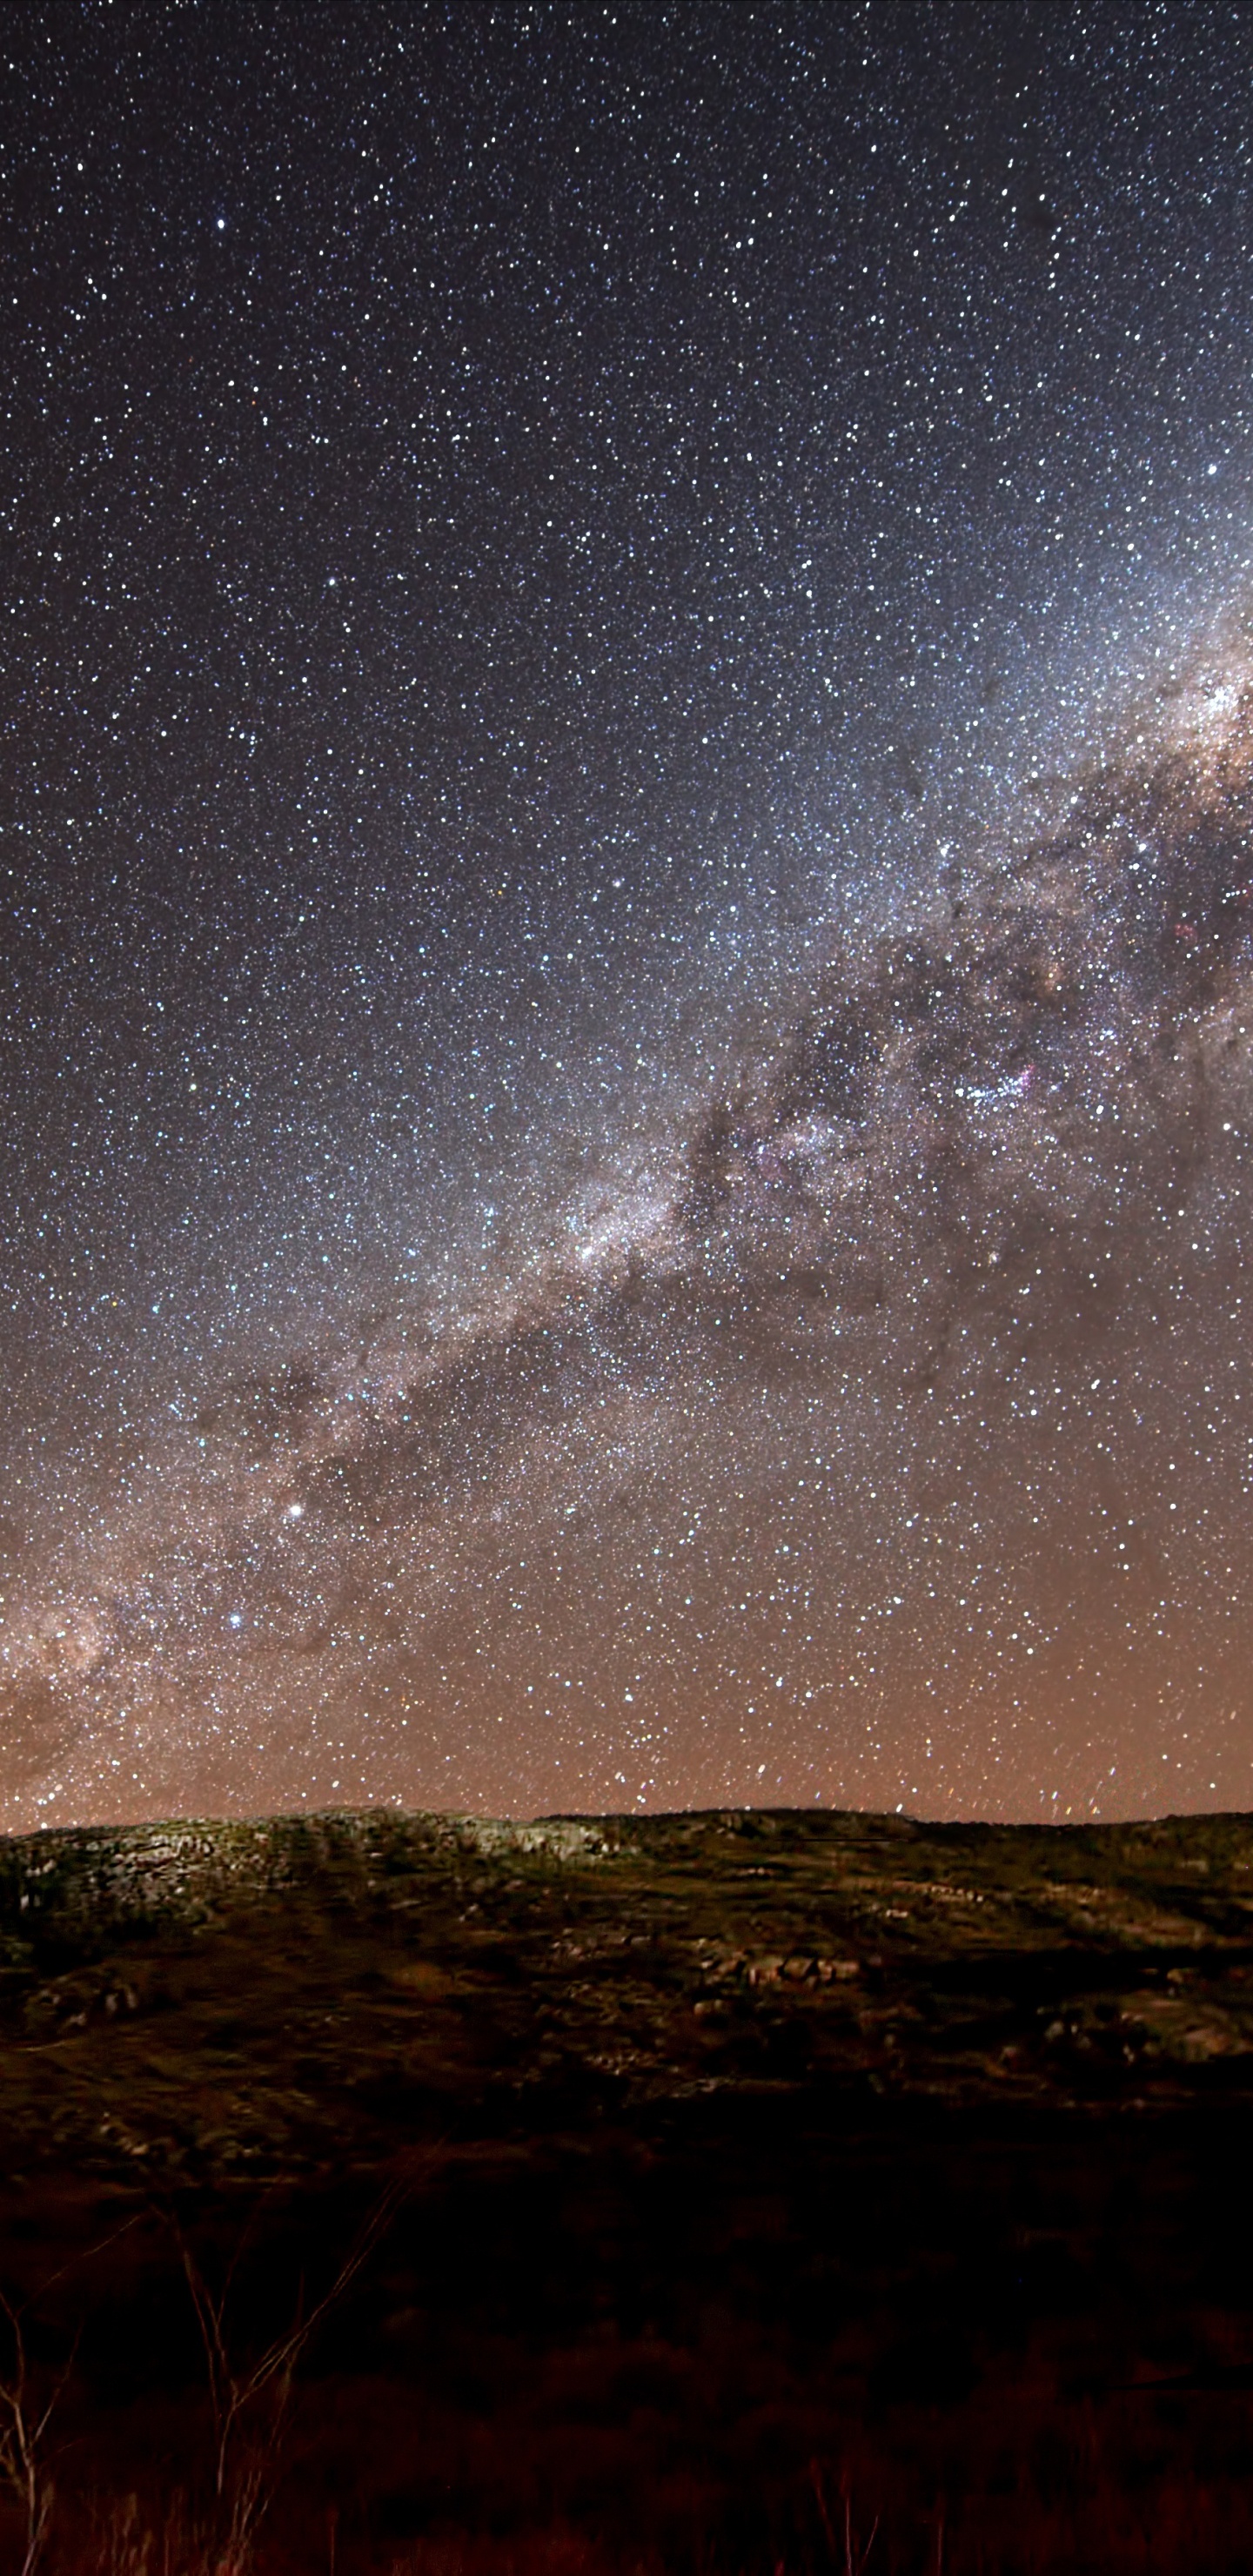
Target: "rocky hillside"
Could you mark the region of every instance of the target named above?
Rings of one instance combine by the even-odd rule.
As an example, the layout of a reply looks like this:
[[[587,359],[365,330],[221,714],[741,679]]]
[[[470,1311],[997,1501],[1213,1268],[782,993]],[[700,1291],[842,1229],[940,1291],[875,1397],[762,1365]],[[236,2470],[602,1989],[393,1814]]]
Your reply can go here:
[[[1147,2108],[1253,2088],[1253,1821],[1237,1816],[1075,1829],[933,1826],[860,1815],[732,1812],[657,1818],[549,1819],[529,1825],[386,1813],[49,1833],[0,1844],[0,2156],[19,2166],[38,2141],[96,2165],[131,2159],[174,2174],[384,2157],[416,2130],[525,2103],[527,2119],[569,2127],[632,2103],[741,2089]]]

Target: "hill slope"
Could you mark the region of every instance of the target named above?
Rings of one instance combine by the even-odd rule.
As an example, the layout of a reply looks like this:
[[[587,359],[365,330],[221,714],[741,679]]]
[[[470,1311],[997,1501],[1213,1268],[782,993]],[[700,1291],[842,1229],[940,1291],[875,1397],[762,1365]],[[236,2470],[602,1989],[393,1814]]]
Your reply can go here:
[[[210,2391],[189,2283],[220,2299],[226,2350],[240,2379],[328,2292],[281,2447],[261,2396],[245,2414],[268,2465],[263,2564],[351,2571],[458,2567],[487,2576],[551,2567],[842,2566],[842,2497],[885,2568],[933,2568],[941,2513],[946,2568],[1217,2570],[1253,2562],[1246,2391],[1253,2385],[1253,2245],[1246,2191],[1253,2132],[1253,1819],[1235,1816],[1068,1830],[920,1825],[896,1817],[739,1813],[510,1823],[386,1813],[44,1834],[0,1844],[0,2292],[24,2312],[35,2379],[68,2372],[56,2419],[67,2443],[52,2566],[146,2563],[98,2553],[110,2512],[212,2512]],[[20,2517],[0,2518],[0,2566],[21,2564]],[[369,2259],[338,2280],[365,2228]]]

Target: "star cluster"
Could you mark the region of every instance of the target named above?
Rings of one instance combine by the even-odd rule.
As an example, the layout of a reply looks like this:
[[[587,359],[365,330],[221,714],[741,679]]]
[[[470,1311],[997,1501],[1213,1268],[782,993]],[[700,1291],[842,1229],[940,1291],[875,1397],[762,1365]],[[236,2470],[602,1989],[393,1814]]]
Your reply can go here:
[[[4,777],[0,785],[3,1424],[0,1428],[0,1817],[5,1823],[348,1801],[533,1809],[790,1800],[1052,1817],[1247,1803],[1253,1763],[1247,1169],[1253,1027],[1253,647],[1250,643],[1248,26],[1222,11],[877,8],[275,12],[256,25],[150,9],[26,12],[5,31]]]

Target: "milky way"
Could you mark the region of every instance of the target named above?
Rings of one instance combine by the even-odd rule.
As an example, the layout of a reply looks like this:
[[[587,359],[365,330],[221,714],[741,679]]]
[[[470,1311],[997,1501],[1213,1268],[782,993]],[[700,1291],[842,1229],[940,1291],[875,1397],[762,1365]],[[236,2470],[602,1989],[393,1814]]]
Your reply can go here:
[[[1253,39],[1215,16],[877,10],[597,21],[351,12],[227,40],[137,11],[109,35],[33,11],[16,67],[13,296],[24,340],[10,408],[9,973],[1,1066],[8,1240],[0,1815],[5,1823],[352,1801],[529,1811],[760,1800],[1059,1817],[1248,1803],[1253,1775],[1253,1400],[1246,1251],[1253,1219],[1253,713],[1243,136]]]

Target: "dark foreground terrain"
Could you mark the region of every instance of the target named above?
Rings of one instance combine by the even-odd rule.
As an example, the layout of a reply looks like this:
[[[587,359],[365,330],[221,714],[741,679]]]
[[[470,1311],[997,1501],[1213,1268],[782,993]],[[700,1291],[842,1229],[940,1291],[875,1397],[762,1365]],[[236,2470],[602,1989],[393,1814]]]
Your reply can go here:
[[[730,1814],[513,1826],[392,1815],[70,1833],[0,1843],[0,2420],[12,2473],[0,2528],[0,2568],[83,2569],[133,2576],[304,2569],[332,2576],[574,2576],[574,2570],[739,2571],[1233,2571],[1253,2564],[1253,1819],[1067,1830],[935,1827],[851,1815]]]

